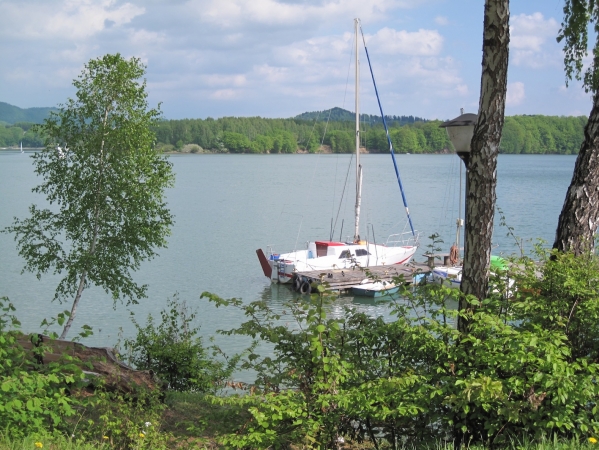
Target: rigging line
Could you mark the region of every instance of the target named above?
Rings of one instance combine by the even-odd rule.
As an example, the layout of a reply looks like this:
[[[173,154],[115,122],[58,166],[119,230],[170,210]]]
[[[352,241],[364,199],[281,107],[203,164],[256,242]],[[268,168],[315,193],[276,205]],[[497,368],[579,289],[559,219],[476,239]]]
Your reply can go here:
[[[462,163],[458,159],[448,155],[450,163],[448,164],[443,164],[445,171],[440,174],[442,179],[446,180],[442,198],[441,207],[439,210],[439,215],[434,232],[436,232],[445,238],[449,230],[453,228],[449,219],[450,210],[453,214],[455,207],[455,200],[457,196],[455,192],[456,168],[456,162]]]
[[[451,182],[450,189],[452,196],[448,200],[446,214],[446,219],[447,236],[454,236],[449,242],[451,242],[455,239],[455,234],[457,223],[457,219],[462,218],[460,205],[461,195],[460,190],[461,180],[456,172],[460,173],[461,161],[459,158],[452,158],[452,167],[451,178],[448,177],[448,183]]]
[[[413,236],[416,237],[404,191],[396,161],[392,143],[383,111],[379,96],[371,63],[365,41],[364,34],[360,24],[360,30],[371,75],[378,103],[388,142],[395,170],[396,175],[400,189],[401,194],[408,219]]]

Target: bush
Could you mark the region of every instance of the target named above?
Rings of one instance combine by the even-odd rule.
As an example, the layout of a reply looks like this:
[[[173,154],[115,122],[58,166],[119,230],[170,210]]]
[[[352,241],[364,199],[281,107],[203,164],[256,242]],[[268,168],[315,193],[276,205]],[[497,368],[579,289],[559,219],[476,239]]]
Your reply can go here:
[[[27,351],[18,343],[18,338],[23,336],[18,331],[20,324],[14,315],[15,308],[4,296],[0,301],[0,395],[2,400],[0,404],[0,430],[3,430],[8,438],[19,438],[36,433],[56,432],[63,433],[69,429],[67,418],[74,416],[77,408],[81,403],[70,395],[72,390],[82,385],[84,376],[80,367],[66,355],[62,361],[45,364],[38,363],[37,355],[42,357],[45,350],[44,345],[39,345],[32,351]]]
[[[139,370],[151,370],[166,383],[168,390],[180,391],[214,392],[231,374],[239,359],[238,355],[225,363],[217,361],[213,358],[219,352],[217,347],[205,348],[198,334],[200,329],[193,324],[196,314],[190,311],[184,302],[180,302],[177,295],[168,301],[167,309],[161,311],[161,322],[157,326],[152,315],[148,316],[145,327],[140,326],[134,319],[133,322],[137,330],[137,336],[133,339],[126,339],[123,346],[127,352],[125,358]]]
[[[224,300],[208,293],[202,295],[219,305],[243,309],[249,321],[228,333],[243,334],[272,343],[273,357],[250,354],[243,366],[255,370],[258,377],[248,396],[219,399],[222,404],[244,405],[253,416],[236,433],[222,437],[226,446],[243,448],[282,448],[291,444],[312,448],[336,448],[340,439],[370,440],[377,449],[383,444],[395,449],[407,445],[435,444],[445,440],[456,444],[507,445],[528,435],[540,439],[552,436],[583,441],[599,433],[597,401],[599,397],[596,312],[599,307],[599,261],[594,254],[578,259],[566,254],[551,261],[549,253],[542,253],[541,278],[538,265],[523,257],[508,271],[493,275],[493,293],[483,302],[468,297],[469,309],[457,312],[459,291],[431,284],[403,290],[398,297],[389,301],[391,321],[369,316],[347,307],[344,318],[327,318],[332,303],[322,289],[308,300],[299,297],[287,305],[284,319],[263,301],[245,305],[239,300]],[[470,325],[467,333],[461,333],[454,326],[459,315]],[[506,276],[516,281],[516,290],[506,288]],[[282,320],[295,326],[280,326]]]

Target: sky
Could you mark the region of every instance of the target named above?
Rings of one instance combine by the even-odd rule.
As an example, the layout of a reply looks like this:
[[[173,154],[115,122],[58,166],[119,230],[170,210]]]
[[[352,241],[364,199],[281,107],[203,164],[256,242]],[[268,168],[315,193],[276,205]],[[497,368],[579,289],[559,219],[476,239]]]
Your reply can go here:
[[[460,115],[460,110],[477,113],[480,89],[484,0],[0,0],[0,100],[22,108],[57,106],[76,95],[72,84],[89,60],[111,53],[137,57],[145,63],[148,97],[151,108],[160,103],[165,119],[199,118],[232,116],[291,117],[305,112],[323,110],[337,106],[353,111],[353,19],[360,18],[385,114],[448,120]],[[574,81],[566,87],[561,46],[556,41],[563,14],[563,0],[512,0],[510,7],[511,36],[506,114],[589,115],[592,98]],[[379,114],[362,49],[360,94],[363,113]]]

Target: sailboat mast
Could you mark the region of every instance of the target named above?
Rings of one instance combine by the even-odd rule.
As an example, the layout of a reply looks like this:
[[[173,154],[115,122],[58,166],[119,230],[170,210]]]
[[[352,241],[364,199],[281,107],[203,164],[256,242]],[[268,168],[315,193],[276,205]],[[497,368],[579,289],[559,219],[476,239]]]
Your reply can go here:
[[[355,136],[356,158],[356,192],[355,215],[355,224],[354,241],[356,242],[360,240],[359,233],[359,224],[360,216],[361,198],[362,176],[360,161],[360,132],[359,109],[359,63],[358,40],[358,31],[359,23],[357,18],[354,19],[355,31]]]

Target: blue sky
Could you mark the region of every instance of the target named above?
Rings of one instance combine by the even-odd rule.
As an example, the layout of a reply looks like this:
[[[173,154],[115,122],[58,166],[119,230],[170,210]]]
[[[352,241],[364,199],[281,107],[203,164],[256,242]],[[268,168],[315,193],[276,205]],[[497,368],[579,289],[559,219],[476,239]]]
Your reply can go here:
[[[0,0],[0,100],[20,107],[55,106],[74,96],[72,83],[88,60],[110,53],[141,57],[146,65],[150,105],[160,102],[166,119],[236,116],[288,117],[307,111],[321,110],[336,106],[353,110],[353,81],[348,82],[354,17],[360,17],[386,115],[416,115],[428,119],[449,119],[459,115],[460,108],[476,113],[478,106],[482,49],[483,0],[142,0]],[[589,115],[592,98],[575,82],[565,86],[561,47],[555,42],[562,18],[563,0],[512,0],[510,58],[506,114]],[[374,114],[378,111],[363,63],[362,112]]]

